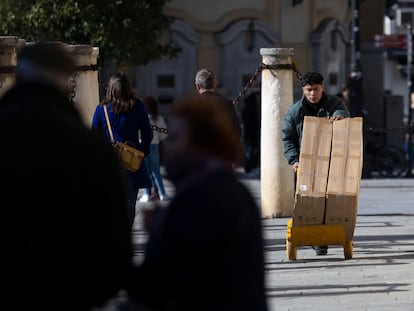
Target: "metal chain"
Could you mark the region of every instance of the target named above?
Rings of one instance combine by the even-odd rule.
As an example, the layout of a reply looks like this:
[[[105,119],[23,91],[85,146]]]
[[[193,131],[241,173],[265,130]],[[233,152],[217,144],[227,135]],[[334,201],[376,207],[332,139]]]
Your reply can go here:
[[[81,71],[97,71],[98,69],[98,65],[96,64],[94,65],[83,65],[85,66],[80,65],[76,66],[76,70],[72,76],[70,78],[68,84],[69,84],[68,89],[68,95],[69,99],[73,106],[75,104],[74,99],[76,96],[76,90],[75,92],[76,85],[76,81],[77,73]]]
[[[294,63],[290,64],[286,64],[266,65],[261,63],[257,68],[254,73],[249,80],[242,90],[233,102],[234,106],[240,102],[240,99],[244,97],[252,86],[256,83],[257,78],[260,72],[265,69],[273,70],[277,69],[292,70],[294,71],[297,79],[300,80],[302,79],[302,75],[295,67]],[[411,124],[406,123],[401,126],[396,128],[376,128],[368,127],[365,131],[373,133],[379,133],[398,132],[410,130],[414,130],[414,124],[410,123]],[[74,99],[76,96],[76,71],[71,77],[69,81],[69,90],[68,94],[70,102],[74,105]],[[168,129],[158,127],[155,125],[151,125],[151,129],[157,131],[161,133],[168,133]],[[104,90],[106,89],[106,85],[100,81],[100,85],[103,86]]]
[[[374,128],[370,127],[365,130],[365,131],[373,133],[388,133],[405,131],[410,130],[414,130],[414,124],[410,123],[411,124],[405,123],[401,125],[403,126],[392,128]]]
[[[167,134],[168,132],[169,131],[165,128],[161,128],[155,125],[151,125],[151,129],[161,133],[163,133]]]
[[[256,82],[258,75],[262,70],[263,68],[263,63],[259,65],[255,71],[255,72],[251,77],[243,89],[235,99],[233,102],[234,105],[237,105],[242,97],[244,97],[253,84]]]
[[[256,70],[242,90],[232,103],[236,106],[240,101],[247,93],[250,88],[255,84],[258,76],[261,71],[265,69],[274,70],[278,69],[285,70],[293,70],[298,80],[302,80],[303,76],[297,69],[294,63],[290,64],[282,64],[268,65],[261,63]],[[365,130],[372,133],[400,132],[401,131],[414,130],[414,124],[404,124],[400,127],[396,128],[374,128],[370,127]]]
[[[300,80],[302,79],[302,74],[297,70],[295,65],[294,63],[290,64],[283,64],[267,65],[263,63],[261,63],[256,70],[242,90],[233,102],[234,106],[235,105],[239,103],[241,98],[245,96],[250,88],[254,85],[260,72],[265,69],[274,70],[278,69],[281,70],[293,70],[295,73],[296,77]]]
[[[72,105],[74,105],[75,104],[74,99],[76,96],[76,90],[75,92],[76,84],[76,77],[77,73],[76,72],[70,77],[69,82],[69,94],[68,92],[69,99]]]

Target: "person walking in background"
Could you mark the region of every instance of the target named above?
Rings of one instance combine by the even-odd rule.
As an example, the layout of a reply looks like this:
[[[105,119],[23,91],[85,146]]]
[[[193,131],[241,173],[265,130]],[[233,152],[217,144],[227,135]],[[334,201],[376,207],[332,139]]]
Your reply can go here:
[[[16,83],[0,98],[0,127],[4,150],[0,154],[0,170],[3,181],[1,197],[0,238],[2,250],[1,261],[1,273],[0,310],[17,311],[28,311],[35,310],[88,311],[102,306],[124,288],[132,259],[131,232],[128,226],[127,205],[127,188],[122,175],[118,156],[106,139],[85,126],[80,114],[71,103],[68,96],[69,78],[76,70],[74,61],[61,44],[54,42],[37,42],[24,45],[17,56]]]
[[[244,152],[243,165],[245,173],[251,176],[258,175],[260,176],[260,140],[261,132],[260,134],[261,124],[261,93],[259,90],[255,90],[250,93],[244,98],[242,112],[241,114],[243,123],[243,137],[242,141],[244,145]]]
[[[346,83],[343,83],[341,87],[341,91],[336,94],[336,96],[340,97],[343,101],[343,102],[348,109],[348,110],[350,109],[349,104],[349,84],[345,82]]]
[[[112,127],[113,136],[115,140],[123,142],[128,141],[133,143],[137,149],[141,150],[146,156],[150,153],[150,146],[153,134],[147,112],[143,102],[135,97],[129,80],[126,74],[122,72],[118,72],[111,76],[108,85],[105,99],[101,104],[97,106],[93,116],[92,124],[92,128],[101,131],[110,141],[110,137],[103,107],[106,105],[109,119]],[[139,169],[135,172],[124,169],[124,173],[127,179],[129,192],[128,199],[128,206],[130,225],[132,228],[136,213],[136,203],[139,189],[151,187],[151,179],[146,165],[141,165]]]
[[[219,105],[230,117],[230,121],[234,128],[240,140],[242,136],[242,128],[240,124],[239,118],[236,111],[232,101],[227,98],[216,90],[217,86],[217,81],[216,76],[214,72],[206,68],[202,68],[196,73],[195,80],[195,85],[197,90],[200,95],[215,99],[212,101]]]
[[[299,161],[300,149],[302,138],[303,124],[305,116],[322,117],[327,118],[331,121],[340,120],[350,116],[349,111],[339,96],[329,95],[324,92],[323,77],[319,72],[308,72],[301,78],[301,85],[303,94],[301,98],[292,105],[288,110],[285,117],[282,132],[282,138],[284,149],[284,155],[295,172],[296,172],[300,165]],[[327,246],[316,247],[316,255],[323,255],[327,254]]]
[[[263,241],[259,208],[249,190],[237,179],[231,165],[241,157],[241,143],[237,132],[229,121],[229,117],[217,103],[218,98],[193,95],[177,100],[171,107],[169,127],[169,135],[165,142],[164,160],[168,179],[172,181],[176,190],[175,195],[167,207],[160,207],[152,217],[152,222],[146,222],[149,238],[145,251],[143,263],[137,266],[131,277],[128,295],[133,302],[143,305],[151,310],[190,310],[263,311],[267,310],[265,293]]]
[[[147,109],[150,122],[153,132],[153,138],[150,147],[150,154],[145,158],[145,162],[148,167],[153,182],[153,186],[161,201],[166,201],[171,198],[166,193],[163,180],[160,169],[160,142],[167,138],[168,134],[167,127],[164,117],[159,114],[159,102],[152,96],[146,96],[141,98]],[[139,202],[148,202],[151,197],[151,188],[144,188],[143,196],[140,198]]]

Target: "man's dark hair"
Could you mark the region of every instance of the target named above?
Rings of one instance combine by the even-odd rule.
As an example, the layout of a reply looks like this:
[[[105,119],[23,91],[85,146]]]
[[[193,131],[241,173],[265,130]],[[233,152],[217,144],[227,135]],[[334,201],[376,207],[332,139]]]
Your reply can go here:
[[[318,84],[322,85],[323,83],[324,78],[323,77],[320,73],[316,72],[306,72],[308,73],[304,74],[301,80],[301,86],[309,85]]]

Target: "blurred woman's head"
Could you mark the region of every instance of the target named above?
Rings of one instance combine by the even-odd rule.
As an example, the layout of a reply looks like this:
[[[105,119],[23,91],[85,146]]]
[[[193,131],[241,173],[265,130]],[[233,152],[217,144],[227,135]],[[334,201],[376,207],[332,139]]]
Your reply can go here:
[[[164,150],[166,166],[181,162],[179,160],[187,157],[196,156],[219,159],[229,164],[233,164],[239,161],[241,156],[241,146],[239,138],[232,125],[232,123],[227,114],[221,108],[219,104],[214,102],[214,99],[197,95],[188,95],[174,102],[171,108],[170,114],[169,133]]]

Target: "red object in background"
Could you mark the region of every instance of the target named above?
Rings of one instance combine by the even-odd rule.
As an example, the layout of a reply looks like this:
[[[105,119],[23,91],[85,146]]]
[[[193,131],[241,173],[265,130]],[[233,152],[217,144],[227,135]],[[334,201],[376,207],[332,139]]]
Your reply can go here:
[[[375,42],[375,46],[381,48],[398,48],[405,49],[406,47],[406,35],[404,34],[396,34],[390,35],[378,34],[374,36]]]

